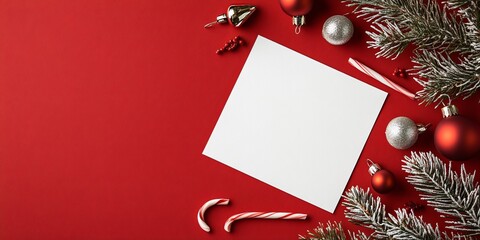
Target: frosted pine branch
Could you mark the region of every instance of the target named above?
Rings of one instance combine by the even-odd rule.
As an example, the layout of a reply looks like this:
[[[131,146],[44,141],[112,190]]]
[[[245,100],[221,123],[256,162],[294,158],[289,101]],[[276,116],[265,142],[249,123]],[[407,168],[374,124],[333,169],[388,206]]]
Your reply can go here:
[[[480,72],[479,58],[477,56],[473,59],[470,57],[463,58],[460,64],[452,59],[447,55],[432,51],[417,51],[412,61],[417,64],[414,68],[417,72],[418,77],[414,78],[424,89],[416,93],[425,103],[440,101],[445,94],[452,98],[461,97],[466,98],[472,95],[480,89],[480,79],[477,72]],[[441,93],[437,90],[441,88]]]
[[[357,186],[351,188],[347,191],[343,197],[345,201],[341,204],[346,207],[345,216],[351,222],[357,225],[363,226],[374,230],[373,238],[384,239],[389,239],[386,227],[384,223],[387,217],[387,214],[385,210],[385,206],[381,202],[379,197],[375,198],[369,193],[369,189],[365,191]]]
[[[434,229],[430,224],[424,222],[422,217],[416,217],[412,211],[408,213],[405,209],[395,210],[396,216],[389,214],[389,218],[392,222],[388,221],[386,223],[388,229],[387,234],[395,239],[428,239],[435,240],[441,239],[443,238],[437,225]]]
[[[467,173],[463,164],[461,166],[460,175],[451,169],[451,164],[447,165],[440,160],[440,159],[430,152],[426,153],[417,153],[413,152],[411,157],[405,157],[403,168],[409,175],[406,180],[413,185],[415,189],[421,192],[420,196],[429,203],[428,205],[434,207],[436,211],[448,218],[447,223],[447,228],[458,231],[462,231],[466,233],[470,236],[480,235],[480,187],[474,181],[475,172],[472,174]]]
[[[375,199],[369,192],[369,190],[365,191],[357,186],[352,188],[345,192],[343,205],[346,206],[345,216],[350,221],[358,225],[373,229],[375,232],[370,236],[376,239],[419,239],[433,240],[444,239],[437,225],[435,228],[430,224],[424,222],[422,218],[414,215],[413,212],[408,213],[405,209],[395,211],[395,215],[387,214],[385,210],[385,205],[382,204],[379,197]]]
[[[393,57],[383,53],[394,52],[400,54],[406,48],[405,44],[413,43],[417,49],[439,49],[443,51],[454,52],[465,52],[471,49],[466,33],[466,26],[457,20],[454,15],[450,14],[443,10],[435,0],[430,0],[426,1],[420,0],[401,1],[395,0],[345,0],[348,6],[354,6],[355,8],[353,12],[367,21],[372,23],[372,26],[375,31],[369,33],[373,41],[369,41],[369,47],[384,50],[377,53],[377,56],[388,57]],[[389,37],[388,30],[392,30],[392,26],[395,26],[395,38]],[[394,46],[398,41],[402,42],[402,46]]]
[[[371,24],[373,31],[366,31],[371,40],[367,42],[370,48],[378,49],[377,57],[396,58],[410,45],[414,45],[414,56],[411,60],[418,65],[413,68],[419,72],[416,81],[424,88],[416,94],[426,104],[440,101],[447,96],[451,99],[460,98],[466,99],[480,90],[480,35],[479,26],[480,8],[478,0],[445,0],[442,5],[435,0],[411,0],[407,1],[395,0],[341,0],[354,8],[353,12]]]
[[[366,31],[367,35],[373,40],[371,41],[366,41],[370,48],[380,49],[376,54],[376,56],[380,56],[388,58],[396,58],[409,46],[413,39],[405,34],[395,22],[389,21],[387,21],[383,24],[379,24],[372,26],[374,32]]]
[[[299,240],[348,240],[346,239],[355,240],[366,240],[370,239],[362,232],[354,233],[348,231],[349,239],[343,229],[341,223],[333,222],[334,223],[328,222],[326,226],[319,222],[319,226],[312,231],[308,231],[306,236],[299,235]]]

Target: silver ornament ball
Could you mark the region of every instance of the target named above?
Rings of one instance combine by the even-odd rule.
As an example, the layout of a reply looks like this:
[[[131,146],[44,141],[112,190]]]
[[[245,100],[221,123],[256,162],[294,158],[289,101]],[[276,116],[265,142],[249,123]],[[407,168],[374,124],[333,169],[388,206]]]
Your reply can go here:
[[[391,120],[387,126],[386,131],[386,138],[390,145],[397,149],[407,149],[414,145],[418,138],[419,131],[418,127],[415,122],[410,119],[406,117],[398,117]]]
[[[322,34],[326,41],[333,45],[340,45],[344,44],[350,40],[353,35],[354,29],[352,22],[346,17],[342,15],[334,15],[326,20],[323,26]]]

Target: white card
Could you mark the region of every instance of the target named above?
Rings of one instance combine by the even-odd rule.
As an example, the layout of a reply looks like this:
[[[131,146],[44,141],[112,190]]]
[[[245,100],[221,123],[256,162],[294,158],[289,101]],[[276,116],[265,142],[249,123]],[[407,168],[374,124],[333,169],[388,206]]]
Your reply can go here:
[[[332,213],[335,209],[367,139],[385,100],[387,93],[380,90],[265,38],[259,35],[256,41],[204,150],[203,154],[292,195]]]

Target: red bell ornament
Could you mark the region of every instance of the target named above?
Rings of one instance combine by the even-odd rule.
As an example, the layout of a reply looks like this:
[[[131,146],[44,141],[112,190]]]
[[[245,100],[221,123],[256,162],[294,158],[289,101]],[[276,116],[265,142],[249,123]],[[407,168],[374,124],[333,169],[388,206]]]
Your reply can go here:
[[[368,171],[372,177],[371,182],[372,188],[377,192],[382,194],[390,192],[395,186],[395,178],[393,174],[389,171],[381,168],[378,164],[374,163],[374,162],[368,158],[367,163],[369,167]]]
[[[480,127],[469,119],[459,115],[457,108],[453,105],[449,105],[442,108],[443,119],[438,124],[435,130],[434,137],[434,143],[437,149],[442,155],[451,160],[456,160],[458,161],[471,159],[480,153]]]
[[[309,12],[310,12],[313,6],[313,0],[279,0],[281,6],[284,12],[291,16],[292,16],[292,22],[295,27],[295,33],[299,35],[301,28],[305,23],[305,15]]]

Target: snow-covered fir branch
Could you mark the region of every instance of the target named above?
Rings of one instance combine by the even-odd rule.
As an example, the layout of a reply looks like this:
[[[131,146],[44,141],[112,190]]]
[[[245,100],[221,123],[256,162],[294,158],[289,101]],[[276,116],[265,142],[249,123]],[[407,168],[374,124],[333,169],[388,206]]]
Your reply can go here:
[[[440,4],[435,0],[341,0],[349,6],[354,7],[353,13],[371,23],[372,31],[366,31],[371,40],[367,42],[370,48],[378,49],[377,56],[395,59],[410,45],[414,45],[414,55],[411,60],[417,64],[414,68],[419,76],[415,79],[424,89],[416,93],[421,102],[428,104],[440,101],[447,96],[451,99],[470,97],[480,89],[480,34],[479,27],[480,5],[478,0],[448,0]]]
[[[451,169],[451,164],[447,165],[440,160],[440,159],[430,152],[426,153],[423,152],[419,153],[413,152],[411,157],[405,157],[403,168],[409,175],[406,180],[414,186],[416,190],[420,191],[422,199],[427,201],[428,205],[432,207],[443,216],[449,218],[446,222],[449,229],[465,232],[469,236],[480,235],[480,187],[474,180],[475,172],[472,174],[467,173],[463,164],[461,166],[460,175]]]

